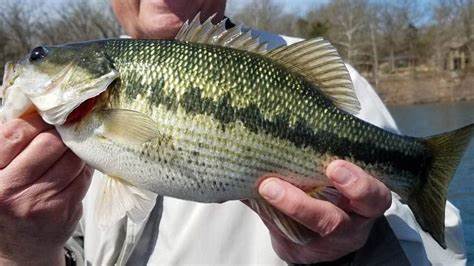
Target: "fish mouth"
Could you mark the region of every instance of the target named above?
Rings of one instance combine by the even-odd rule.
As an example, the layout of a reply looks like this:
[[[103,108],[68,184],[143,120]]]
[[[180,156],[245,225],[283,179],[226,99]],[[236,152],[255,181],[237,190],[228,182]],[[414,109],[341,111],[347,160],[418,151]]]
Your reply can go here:
[[[114,70],[96,79],[66,88],[67,81],[74,75],[74,64],[71,63],[66,66],[51,79],[43,79],[42,85],[33,90],[29,86],[30,83],[21,82],[18,77],[20,73],[10,61],[5,67],[5,72],[2,86],[0,89],[0,95],[3,104],[0,109],[0,122],[6,122],[15,118],[23,117],[35,112],[39,113],[45,122],[52,125],[61,125],[65,123],[68,117],[76,108],[89,99],[97,96],[106,90],[109,85],[118,77],[118,72]],[[29,75],[27,74],[22,71],[22,75]]]
[[[14,86],[14,82],[17,77],[16,65],[11,62],[6,62],[4,69],[4,73],[3,77],[2,86],[0,86],[0,122],[4,123],[15,118],[23,117],[31,114],[37,112],[33,104],[23,92],[20,88]]]
[[[16,81],[20,75],[18,65],[21,65],[21,61],[17,64],[6,62],[2,86],[0,86],[0,97],[1,101],[0,110],[0,122],[4,123],[16,118],[20,118],[25,117],[34,113],[42,114],[41,109],[45,103],[51,104],[46,99],[42,99],[41,96],[45,95],[61,85],[71,74],[72,64],[67,65],[58,75],[49,82],[45,83],[41,90],[37,92],[27,91],[28,88],[23,84],[18,85]],[[55,106],[61,105],[64,103],[55,101]],[[39,102],[39,107],[34,103]],[[34,98],[40,98],[40,101],[39,101]]]
[[[15,66],[11,61],[7,61],[4,67],[4,73],[2,82],[2,86],[0,86],[0,99],[4,99],[4,98],[6,94],[6,90],[10,87],[14,80]]]
[[[114,70],[100,77],[89,82],[86,82],[77,86],[69,88],[68,92],[75,92],[73,93],[67,94],[67,92],[59,92],[54,90],[61,89],[61,83],[69,78],[72,73],[72,67],[63,74],[58,76],[59,77],[46,88],[47,91],[53,93],[37,96],[39,97],[32,96],[31,100],[35,105],[43,119],[47,123],[53,125],[60,125],[64,124],[71,113],[83,103],[98,96],[103,93],[118,76],[118,72]]]

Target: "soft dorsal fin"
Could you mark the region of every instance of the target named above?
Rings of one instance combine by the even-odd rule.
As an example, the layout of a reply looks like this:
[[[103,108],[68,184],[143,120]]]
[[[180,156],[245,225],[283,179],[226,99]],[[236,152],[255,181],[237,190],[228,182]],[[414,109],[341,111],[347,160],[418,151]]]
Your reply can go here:
[[[243,30],[243,26],[239,25],[227,30],[225,26],[227,18],[217,24],[213,24],[212,20],[216,15],[211,16],[203,23],[200,22],[200,14],[198,13],[191,22],[186,21],[181,28],[175,38],[177,40],[216,45],[258,53],[264,53],[267,49],[267,44],[252,36],[250,30]]]
[[[321,38],[317,38],[299,42],[289,46],[285,46],[277,48],[268,52],[264,55],[287,67],[289,69],[304,76],[309,81],[317,85],[324,94],[329,97],[336,106],[350,113],[355,114],[360,110],[360,104],[353,88],[351,79],[348,71],[337,51],[329,42]]]

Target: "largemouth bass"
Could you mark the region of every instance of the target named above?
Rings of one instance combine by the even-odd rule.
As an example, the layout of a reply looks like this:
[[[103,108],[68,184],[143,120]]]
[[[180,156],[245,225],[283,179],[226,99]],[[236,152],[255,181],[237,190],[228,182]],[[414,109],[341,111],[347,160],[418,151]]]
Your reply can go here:
[[[185,24],[175,40],[147,40],[113,39],[35,48],[29,55],[13,65],[7,65],[2,92],[4,100],[3,116],[6,121],[33,110],[37,111],[46,122],[55,126],[65,144],[88,164],[107,175],[107,183],[97,209],[97,217],[106,225],[127,215],[133,219],[143,219],[154,202],[153,193],[201,202],[221,202],[231,200],[250,199],[255,208],[273,218],[280,229],[292,240],[299,243],[307,241],[303,228],[264,202],[257,193],[258,179],[268,173],[278,173],[313,197],[328,198],[331,192],[331,184],[324,175],[326,166],[334,159],[344,159],[359,165],[398,194],[411,209],[420,225],[442,246],[446,248],[444,236],[444,212],[448,185],[474,131],[474,124],[452,132],[427,138],[417,138],[395,134],[358,119],[354,115],[360,108],[347,69],[332,45],[323,39],[314,39],[267,51],[264,45],[238,27],[226,30],[223,22],[213,25],[209,20],[201,24],[198,18]]]

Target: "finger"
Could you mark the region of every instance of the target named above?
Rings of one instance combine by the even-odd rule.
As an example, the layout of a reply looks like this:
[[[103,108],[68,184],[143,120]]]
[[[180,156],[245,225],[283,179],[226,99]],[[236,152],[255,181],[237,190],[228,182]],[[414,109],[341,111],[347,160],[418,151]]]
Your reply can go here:
[[[304,225],[311,230],[322,236],[325,236],[332,233],[349,220],[349,216],[346,213],[336,206],[329,202],[316,199],[310,197],[304,192],[298,188],[278,178],[267,178],[259,185],[259,193],[272,205],[290,217]]]
[[[35,181],[39,178],[66,152],[67,148],[62,142],[58,134],[55,130],[50,130],[39,134],[8,166],[8,167],[2,170],[1,175],[10,177],[8,180],[8,186],[12,188],[18,186],[23,186]]]
[[[351,222],[345,225],[343,230],[339,230],[337,234],[333,234],[326,237],[317,237],[308,243],[301,245],[288,240],[273,223],[263,220],[271,235],[272,245],[273,249],[286,261],[291,262],[298,262],[304,264],[309,264],[321,261],[332,261],[346,254],[361,248],[365,243],[368,237],[370,230],[369,224],[371,219],[365,218],[358,216],[353,221],[351,216]]]
[[[86,165],[82,170],[72,181],[72,182],[61,191],[57,193],[54,197],[59,198],[66,198],[70,200],[71,205],[76,205],[82,201],[86,194],[90,185],[92,179],[93,169]]]
[[[40,133],[52,127],[51,125],[45,124],[39,115],[31,115],[24,119],[15,119],[0,126],[0,169],[3,169]]]
[[[83,170],[86,164],[70,150],[67,150],[61,158],[48,170],[46,172],[37,182],[40,183],[43,188],[50,190],[57,191],[55,192],[61,191],[71,183]]]
[[[69,225],[76,224],[80,219],[82,215],[82,201],[85,196],[91,181],[92,171],[90,167],[84,166],[82,170],[72,181],[72,182],[61,191],[49,197],[49,202],[61,202],[61,208],[55,211],[55,215],[56,219],[62,221]],[[70,226],[63,229],[71,229],[75,228],[75,226]],[[67,235],[71,235],[72,231],[67,233]]]
[[[349,201],[349,205],[354,212],[365,217],[372,218],[381,216],[391,205],[391,195],[390,191],[383,183],[366,173],[358,166],[342,160],[336,160],[329,164],[326,170],[326,175],[332,180],[334,185]]]

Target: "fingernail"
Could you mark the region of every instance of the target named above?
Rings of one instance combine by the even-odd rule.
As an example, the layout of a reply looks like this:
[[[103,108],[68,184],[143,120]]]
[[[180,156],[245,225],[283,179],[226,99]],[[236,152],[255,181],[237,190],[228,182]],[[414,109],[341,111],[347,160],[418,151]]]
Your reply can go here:
[[[341,184],[342,185],[349,183],[353,177],[352,172],[346,168],[344,167],[337,167],[333,172],[331,176],[331,179],[337,183]]]
[[[265,180],[260,186],[259,193],[266,199],[272,201],[277,199],[281,197],[284,193],[284,188],[277,181],[273,180]]]

